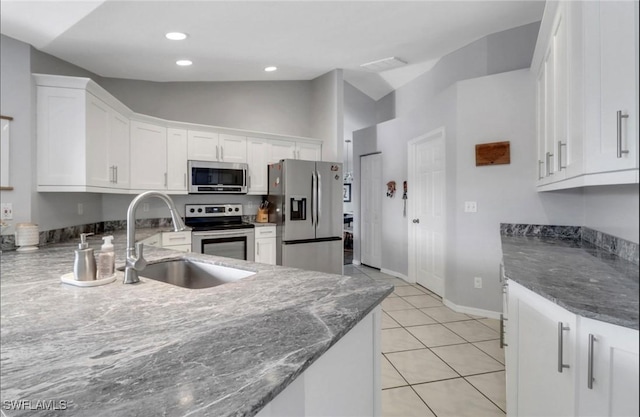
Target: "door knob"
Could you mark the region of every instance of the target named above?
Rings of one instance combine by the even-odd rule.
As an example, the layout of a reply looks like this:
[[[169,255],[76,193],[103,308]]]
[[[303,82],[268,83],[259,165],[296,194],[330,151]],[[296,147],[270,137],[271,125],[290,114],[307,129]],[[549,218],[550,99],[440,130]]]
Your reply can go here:
[[[418,223],[420,222],[419,219],[413,219],[412,222],[417,224]]]

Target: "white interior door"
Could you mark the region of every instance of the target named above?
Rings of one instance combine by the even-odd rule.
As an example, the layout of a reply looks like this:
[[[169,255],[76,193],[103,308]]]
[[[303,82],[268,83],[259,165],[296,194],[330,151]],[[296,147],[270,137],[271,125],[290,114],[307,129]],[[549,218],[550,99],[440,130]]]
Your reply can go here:
[[[376,268],[381,268],[381,231],[382,195],[383,190],[382,179],[382,155],[378,153],[361,157],[361,208],[360,212],[361,216],[361,263]]]
[[[408,149],[409,174],[408,189],[409,210],[408,214],[409,228],[409,279],[443,297],[444,291],[445,269],[445,241],[446,221],[445,214],[446,210],[445,189],[445,135],[444,128],[440,128],[409,142]]]

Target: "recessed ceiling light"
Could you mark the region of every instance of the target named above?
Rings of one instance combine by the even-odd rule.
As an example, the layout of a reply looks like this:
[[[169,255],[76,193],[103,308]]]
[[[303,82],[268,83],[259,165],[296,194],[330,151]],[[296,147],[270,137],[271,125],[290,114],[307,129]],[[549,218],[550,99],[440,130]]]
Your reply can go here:
[[[264,71],[268,72],[272,72],[277,70],[277,67],[273,66],[269,66],[264,68]]]
[[[188,66],[192,65],[192,61],[188,60],[180,60],[176,61],[176,64],[180,66]]]
[[[187,34],[180,32],[170,32],[165,34],[165,37],[170,40],[183,40],[187,38]]]

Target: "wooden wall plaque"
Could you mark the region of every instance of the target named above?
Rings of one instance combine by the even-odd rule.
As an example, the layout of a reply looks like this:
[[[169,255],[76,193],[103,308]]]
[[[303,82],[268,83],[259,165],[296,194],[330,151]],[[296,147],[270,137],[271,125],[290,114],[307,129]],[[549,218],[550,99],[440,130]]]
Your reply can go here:
[[[496,165],[503,164],[510,164],[510,141],[504,141],[502,142],[497,142],[481,144],[477,144],[475,149],[476,155],[476,166]]]

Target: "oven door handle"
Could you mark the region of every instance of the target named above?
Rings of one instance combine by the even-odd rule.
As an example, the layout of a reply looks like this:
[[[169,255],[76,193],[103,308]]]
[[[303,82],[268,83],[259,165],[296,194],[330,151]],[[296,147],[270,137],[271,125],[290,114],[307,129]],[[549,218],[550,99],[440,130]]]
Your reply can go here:
[[[230,230],[226,231],[221,231],[209,232],[205,231],[199,232],[192,232],[193,236],[203,239],[221,237],[235,236],[242,237],[246,236],[250,236],[255,233],[253,230],[249,231]]]

